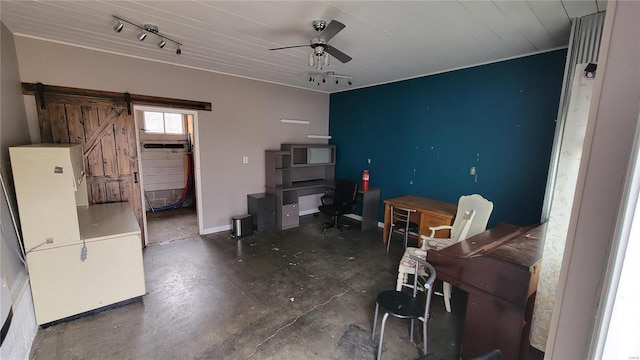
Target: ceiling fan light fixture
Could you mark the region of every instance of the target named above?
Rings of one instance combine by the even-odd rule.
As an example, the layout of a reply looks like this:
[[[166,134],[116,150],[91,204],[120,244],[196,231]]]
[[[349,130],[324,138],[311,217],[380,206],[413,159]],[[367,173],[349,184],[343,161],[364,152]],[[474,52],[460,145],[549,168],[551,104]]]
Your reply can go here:
[[[309,66],[319,71],[330,64],[330,58],[329,54],[342,63],[346,63],[352,60],[352,58],[343,52],[328,44],[328,41],[345,28],[345,25],[338,21],[334,20],[327,24],[324,20],[314,20],[312,24],[314,29],[319,32],[318,36],[311,38],[308,44],[278,47],[267,49],[270,50],[281,50],[310,46],[313,50],[309,55],[308,62]]]
[[[182,53],[180,46],[178,46],[178,48],[176,50],[176,55],[181,55]]]

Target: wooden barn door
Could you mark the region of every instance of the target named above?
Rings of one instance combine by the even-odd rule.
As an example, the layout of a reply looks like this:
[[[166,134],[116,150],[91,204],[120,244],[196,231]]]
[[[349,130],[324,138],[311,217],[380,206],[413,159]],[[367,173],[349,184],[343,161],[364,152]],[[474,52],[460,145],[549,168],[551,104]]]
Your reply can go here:
[[[123,101],[81,96],[50,94],[44,94],[44,98],[36,98],[42,143],[74,143],[83,144],[89,203],[94,204],[129,201],[142,232],[144,231],[140,187],[138,180],[138,158],[133,115],[128,114],[126,103]],[[44,99],[45,106],[40,105]],[[142,233],[143,245],[145,237]]]

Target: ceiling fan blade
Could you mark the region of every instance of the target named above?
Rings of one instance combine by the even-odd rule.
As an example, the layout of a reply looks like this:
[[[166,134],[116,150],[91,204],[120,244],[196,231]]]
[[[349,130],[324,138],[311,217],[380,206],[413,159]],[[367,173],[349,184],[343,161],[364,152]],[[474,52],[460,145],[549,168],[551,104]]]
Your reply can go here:
[[[325,51],[343,63],[346,63],[353,59],[352,58],[346,54],[332,46],[326,45]]]
[[[305,45],[298,45],[282,47],[267,49],[270,50],[279,50],[293,48],[303,47],[307,47],[311,45],[307,44],[303,44]]]
[[[345,25],[335,20],[332,20],[326,27],[320,35],[326,41],[328,41],[344,28],[345,28]]]

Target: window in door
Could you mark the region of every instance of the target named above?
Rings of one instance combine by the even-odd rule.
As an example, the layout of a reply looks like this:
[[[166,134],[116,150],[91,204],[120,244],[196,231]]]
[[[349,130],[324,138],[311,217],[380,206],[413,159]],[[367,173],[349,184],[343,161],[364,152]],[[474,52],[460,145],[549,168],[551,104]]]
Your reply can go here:
[[[178,113],[143,111],[144,131],[145,133],[154,134],[185,134],[185,115]]]

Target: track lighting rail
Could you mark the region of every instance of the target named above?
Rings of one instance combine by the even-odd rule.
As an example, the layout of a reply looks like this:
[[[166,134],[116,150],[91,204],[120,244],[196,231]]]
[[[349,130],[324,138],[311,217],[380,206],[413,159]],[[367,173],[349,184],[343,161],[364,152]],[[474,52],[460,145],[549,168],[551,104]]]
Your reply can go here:
[[[149,33],[156,36],[161,40],[156,44],[160,49],[164,48],[168,41],[174,43],[176,46],[176,54],[181,56],[181,47],[183,44],[159,32],[158,26],[149,24],[139,25],[130,21],[125,19],[118,16],[112,15],[112,17],[118,21],[113,28],[115,32],[120,33],[124,27],[124,23],[131,25],[141,30],[140,34],[136,35],[139,41],[144,41]]]

